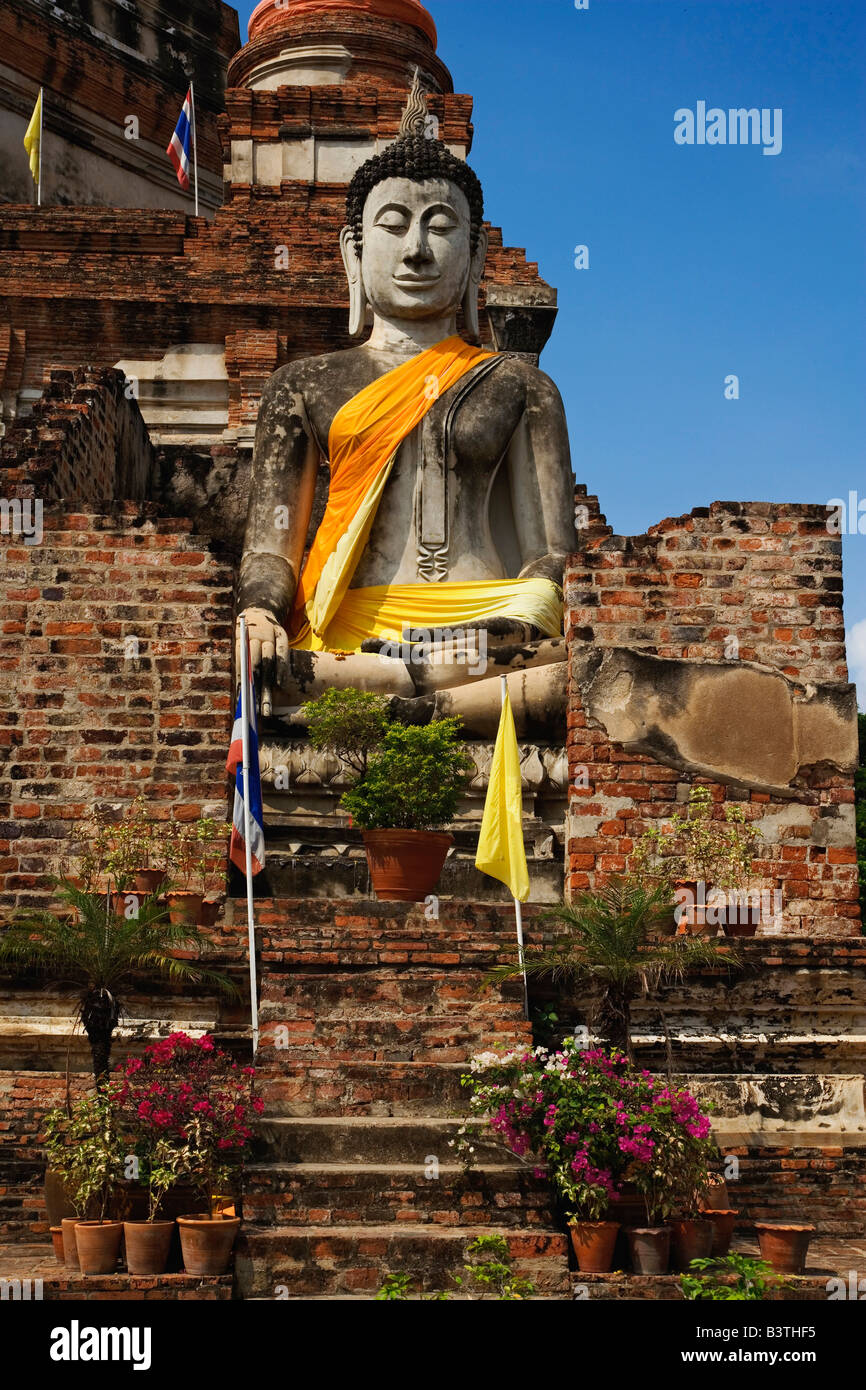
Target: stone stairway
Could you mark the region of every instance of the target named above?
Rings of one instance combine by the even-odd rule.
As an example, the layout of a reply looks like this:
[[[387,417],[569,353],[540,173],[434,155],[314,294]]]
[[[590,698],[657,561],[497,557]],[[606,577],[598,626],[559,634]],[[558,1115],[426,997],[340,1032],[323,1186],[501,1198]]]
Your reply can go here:
[[[371,1298],[389,1273],[408,1273],[426,1293],[451,1287],[449,1274],[460,1270],[467,1244],[481,1232],[506,1238],[517,1272],[532,1279],[541,1297],[569,1298],[567,1239],[555,1223],[547,1182],[495,1144],[477,1144],[473,1167],[467,1174],[452,1147],[466,1103],[459,1080],[471,1055],[495,1044],[532,1045],[518,988],[479,990],[489,966],[514,955],[512,914],[493,905],[442,904],[438,920],[406,904],[306,901],[264,903],[256,913],[261,929],[261,1033],[258,1059],[260,1092],[267,1106],[255,1160],[247,1170],[244,1201],[245,1222],[235,1261],[237,1289],[244,1298]]]

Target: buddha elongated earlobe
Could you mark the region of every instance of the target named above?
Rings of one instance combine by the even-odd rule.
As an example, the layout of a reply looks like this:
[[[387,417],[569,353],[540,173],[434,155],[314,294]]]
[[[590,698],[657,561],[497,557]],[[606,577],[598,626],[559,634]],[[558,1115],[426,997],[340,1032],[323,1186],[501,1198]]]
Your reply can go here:
[[[364,332],[368,307],[363,282],[361,263],[355,243],[352,229],[344,226],[340,238],[341,252],[348,283],[350,299],[349,314],[349,335],[357,338]]]
[[[479,308],[478,303],[480,286],[485,267],[488,244],[488,235],[486,229],[481,229],[476,249],[472,257],[469,276],[462,303],[465,332],[467,337],[474,342],[480,342]]]

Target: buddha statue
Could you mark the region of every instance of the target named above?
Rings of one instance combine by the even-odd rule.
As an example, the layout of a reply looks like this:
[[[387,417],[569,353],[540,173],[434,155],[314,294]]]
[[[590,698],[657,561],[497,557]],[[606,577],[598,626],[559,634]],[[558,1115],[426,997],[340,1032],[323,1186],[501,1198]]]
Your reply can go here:
[[[262,713],[286,716],[327,688],[353,686],[390,695],[410,720],[461,714],[468,733],[490,736],[499,717],[499,674],[508,675],[519,730],[536,732],[551,718],[562,736],[565,672],[561,589],[565,559],[576,547],[572,476],[564,408],[554,383],[529,361],[480,348],[478,296],[487,250],[481,185],[471,168],[428,134],[427,104],[416,75],[397,141],[361,166],[350,183],[341,247],[350,293],[350,335],[370,334],[360,346],[290,363],[276,371],[265,385],[256,428],[248,515],[239,580],[239,612],[247,619],[252,665],[260,676]],[[305,556],[321,459],[330,463],[329,493],[324,514]],[[462,307],[465,338],[458,336],[458,313]]]

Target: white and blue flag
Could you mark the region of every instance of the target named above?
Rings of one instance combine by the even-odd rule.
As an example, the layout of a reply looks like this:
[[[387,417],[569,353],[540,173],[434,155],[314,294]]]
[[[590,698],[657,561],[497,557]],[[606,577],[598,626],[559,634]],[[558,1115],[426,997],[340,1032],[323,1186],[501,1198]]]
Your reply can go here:
[[[259,753],[255,709],[255,686],[248,655],[249,686],[246,703],[248,723],[249,759],[249,811],[251,866],[253,876],[265,867],[265,846]],[[246,872],[243,760],[243,698],[239,691],[236,713],[227,763],[227,772],[235,775],[235,789],[229,857],[242,873]]]
[[[178,181],[183,189],[188,189],[190,182],[189,174],[192,136],[192,103],[191,90],[188,90],[176,127],[166,151],[176,169]]]

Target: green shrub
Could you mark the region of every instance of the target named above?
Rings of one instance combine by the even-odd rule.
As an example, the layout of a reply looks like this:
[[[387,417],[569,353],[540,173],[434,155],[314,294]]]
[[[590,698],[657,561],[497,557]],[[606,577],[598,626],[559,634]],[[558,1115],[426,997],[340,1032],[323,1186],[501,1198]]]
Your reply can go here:
[[[736,1253],[724,1256],[695,1259],[690,1263],[690,1272],[681,1275],[680,1284],[686,1301],[764,1301],[772,1294],[788,1287],[785,1281],[773,1271],[772,1266],[762,1260]]]
[[[391,724],[388,728],[381,748],[372,756],[360,781],[343,796],[342,804],[362,829],[386,829],[390,828],[427,830],[448,823],[453,817],[474,765],[458,742],[459,720],[449,718],[418,726]]]
[[[315,750],[332,752],[343,759],[362,777],[366,771],[369,754],[382,745],[389,722],[387,697],[349,687],[342,690],[330,689],[319,698],[304,705],[301,712],[308,725],[310,741]]]

